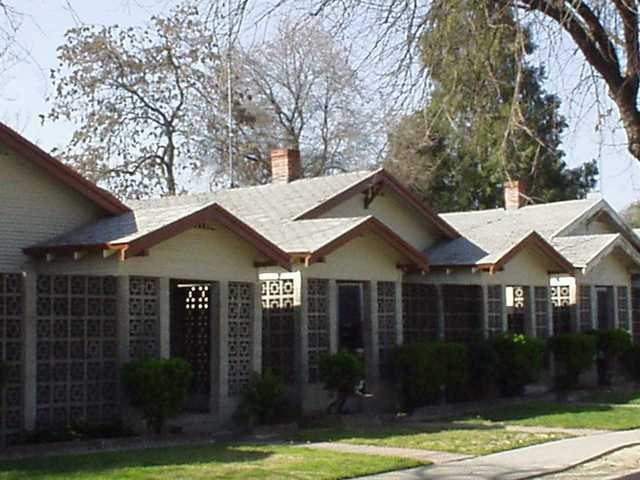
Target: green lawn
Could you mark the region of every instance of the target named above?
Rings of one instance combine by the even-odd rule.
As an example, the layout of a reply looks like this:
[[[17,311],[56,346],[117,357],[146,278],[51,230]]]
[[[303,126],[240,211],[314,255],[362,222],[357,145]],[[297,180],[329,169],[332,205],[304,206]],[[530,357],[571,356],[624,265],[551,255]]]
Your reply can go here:
[[[336,441],[353,444],[397,447],[441,451],[473,455],[483,455],[563,438],[567,436],[555,434],[535,434],[519,432],[511,432],[497,427],[473,428],[432,429],[426,423],[423,428],[403,426],[360,428],[311,429],[301,432],[295,439],[312,442],[325,441]]]
[[[566,403],[547,403],[533,402],[525,404],[496,408],[482,411],[471,417],[467,417],[465,421],[474,422],[482,421],[492,423],[496,422],[509,424],[552,427],[615,430],[622,430],[640,427],[640,410],[621,406],[593,405],[581,405]]]
[[[199,446],[161,448],[120,452],[41,458],[0,463],[0,480],[134,480],[249,479],[310,479],[317,480],[340,479],[417,466],[421,463],[411,460],[339,453],[307,449],[293,446],[255,445],[205,445]]]

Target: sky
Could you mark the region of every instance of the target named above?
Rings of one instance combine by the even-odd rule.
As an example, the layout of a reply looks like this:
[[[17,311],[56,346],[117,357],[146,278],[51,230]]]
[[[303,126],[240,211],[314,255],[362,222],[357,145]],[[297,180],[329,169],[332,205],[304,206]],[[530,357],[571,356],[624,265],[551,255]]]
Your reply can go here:
[[[63,43],[65,30],[84,24],[132,26],[142,24],[153,14],[164,12],[175,2],[171,0],[22,0],[16,3],[24,14],[18,36],[18,44],[26,59],[13,67],[0,83],[0,119],[46,150],[62,147],[70,138],[74,126],[67,123],[54,123],[49,120],[42,122],[41,117],[50,110],[46,98],[54,94],[48,72],[57,65],[56,48]],[[568,53],[566,58],[553,56],[553,47],[539,49],[537,58],[544,62],[549,75],[546,89],[559,95],[562,101],[562,111],[568,117],[570,126],[562,140],[568,166],[576,166],[595,158],[599,159],[601,167],[601,184],[598,190],[619,211],[632,202],[640,199],[640,164],[626,152],[623,133],[606,128],[594,129],[599,117],[595,111],[587,107],[593,100],[593,93],[576,93],[573,88],[582,63],[579,57]],[[612,125],[616,121],[614,108]]]

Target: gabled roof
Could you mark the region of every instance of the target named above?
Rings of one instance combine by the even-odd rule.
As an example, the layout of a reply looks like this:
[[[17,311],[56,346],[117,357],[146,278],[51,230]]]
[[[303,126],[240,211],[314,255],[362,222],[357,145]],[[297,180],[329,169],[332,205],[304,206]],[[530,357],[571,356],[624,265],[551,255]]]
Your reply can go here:
[[[357,194],[363,193],[372,188],[379,186],[388,188],[396,194],[404,201],[415,210],[434,227],[446,238],[453,239],[461,236],[451,225],[441,219],[433,210],[390,174],[383,169],[379,169],[370,175],[340,191],[337,191],[334,195],[303,211],[295,217],[295,220],[317,218],[323,214]]]
[[[572,262],[574,266],[581,268],[586,272],[598,264],[601,259],[607,256],[616,249],[625,253],[636,265],[640,266],[640,254],[628,240],[621,234],[614,234],[576,235],[575,236],[557,237],[552,240],[552,244],[567,258]]]
[[[74,170],[53,157],[6,125],[0,122],[0,143],[13,151],[22,158],[26,158],[69,187],[84,196],[110,214],[119,214],[129,211],[129,208],[114,196],[83,177]]]
[[[569,273],[574,270],[572,263],[537,232],[532,230],[517,239],[496,237],[492,243],[482,242],[484,247],[465,237],[460,238],[427,251],[427,255],[432,266],[449,267],[474,267],[494,271],[501,268],[518,253],[529,247],[534,247],[540,250],[559,267],[560,271]]]
[[[90,249],[107,249],[120,250],[124,258],[136,256],[163,241],[206,222],[213,221],[222,225],[252,245],[269,259],[286,268],[291,264],[289,255],[269,240],[216,203],[194,206],[177,209],[158,208],[134,211],[115,217],[108,218],[53,239],[47,242],[24,249],[25,254],[34,254],[61,251],[70,251]]]

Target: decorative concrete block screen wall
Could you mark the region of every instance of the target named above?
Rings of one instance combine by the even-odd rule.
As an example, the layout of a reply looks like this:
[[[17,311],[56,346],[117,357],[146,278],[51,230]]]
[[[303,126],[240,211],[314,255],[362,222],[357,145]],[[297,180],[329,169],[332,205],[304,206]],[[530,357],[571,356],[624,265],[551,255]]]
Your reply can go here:
[[[395,308],[396,300],[395,282],[378,282],[377,287],[377,300],[378,334],[379,368],[381,378],[389,378],[392,371],[392,350],[396,343],[396,312]]]
[[[631,292],[632,313],[633,325],[633,330],[634,343],[640,344],[640,287],[632,287]]]
[[[534,302],[535,324],[535,334],[537,338],[541,338],[543,339],[549,337],[549,314],[548,316],[549,308],[549,293],[547,287],[536,286],[534,289]]]
[[[593,329],[592,320],[592,298],[591,291],[592,287],[589,285],[581,285],[579,288],[579,329],[583,332]]]
[[[129,332],[129,352],[131,359],[147,357],[159,357],[159,279],[150,277],[132,277],[129,282],[129,311],[130,315]]]
[[[618,328],[623,329],[629,331],[631,322],[630,318],[629,305],[628,303],[629,299],[628,287],[624,286],[619,286],[615,288],[617,293],[618,319]]]
[[[40,275],[37,279],[37,355],[36,420],[38,426],[61,426],[77,420],[102,421],[113,420],[119,413],[118,396],[117,336],[116,305],[116,279],[111,277],[73,276],[58,276]]]
[[[294,298],[294,279],[278,279],[261,281],[262,321],[262,360],[263,370],[270,369],[277,374],[287,383],[294,383],[295,321]]]
[[[9,444],[15,443],[23,425],[23,401],[22,366],[23,353],[22,349],[24,316],[23,315],[23,279],[21,274],[0,274],[0,360],[7,368],[7,381],[3,393],[0,397],[0,447]]]
[[[249,381],[251,373],[252,349],[254,313],[254,291],[253,284],[242,282],[229,282],[228,299],[228,386],[230,395],[237,395]]]
[[[487,309],[487,313],[488,317],[487,322],[487,333],[488,337],[494,337],[503,331],[503,318],[502,314],[503,308],[503,285],[491,285],[487,287],[487,300],[488,304]]]
[[[447,341],[459,341],[464,342],[477,340],[482,338],[482,314],[483,310],[482,289],[480,285],[457,285],[449,284],[442,287],[443,297],[444,323],[445,327],[444,338]]]
[[[435,285],[419,283],[403,283],[402,288],[403,324],[403,342],[408,344],[434,340],[438,339],[438,293]]]
[[[309,279],[307,282],[307,306],[308,328],[308,383],[317,383],[319,380],[319,360],[322,355],[329,353],[330,346],[329,337],[329,281],[321,279]]]

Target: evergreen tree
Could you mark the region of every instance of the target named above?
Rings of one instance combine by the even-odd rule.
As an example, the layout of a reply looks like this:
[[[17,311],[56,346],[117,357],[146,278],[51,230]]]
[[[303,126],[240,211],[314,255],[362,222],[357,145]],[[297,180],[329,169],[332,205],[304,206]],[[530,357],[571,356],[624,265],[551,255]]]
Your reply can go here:
[[[564,154],[560,147],[562,133],[566,126],[565,119],[559,114],[559,98],[543,90],[544,70],[530,65],[525,58],[536,49],[529,32],[517,24],[509,7],[481,0],[450,0],[445,7],[434,8],[428,18],[428,27],[421,38],[422,60],[432,83],[429,103],[423,110],[403,118],[390,135],[390,148],[386,166],[407,183],[421,196],[440,211],[492,208],[502,206],[502,184],[509,179],[524,181],[527,185],[527,193],[535,203],[582,197],[594,185],[597,168],[594,161],[575,169],[569,169],[563,159]]]

